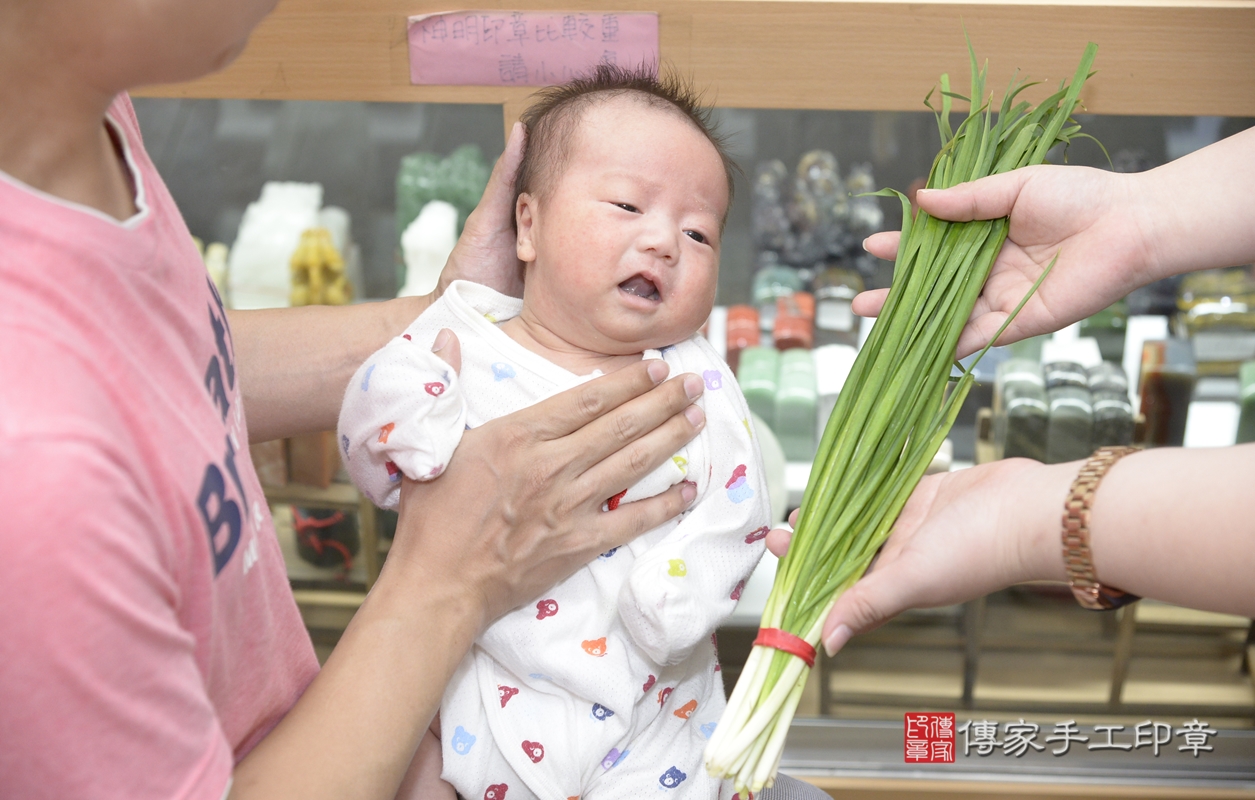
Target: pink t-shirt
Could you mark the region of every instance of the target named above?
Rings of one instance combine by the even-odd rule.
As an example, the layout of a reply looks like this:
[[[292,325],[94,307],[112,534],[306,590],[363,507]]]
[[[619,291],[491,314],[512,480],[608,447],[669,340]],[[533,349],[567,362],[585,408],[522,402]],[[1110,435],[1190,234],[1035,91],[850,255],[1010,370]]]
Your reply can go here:
[[[136,184],[138,214],[124,222],[39,192],[0,172],[0,798],[221,798],[236,763],[282,718],[317,672],[317,662],[288,585],[283,559],[249,454],[233,348],[225,314],[175,204],[144,151],[131,102],[121,95],[108,111]]]

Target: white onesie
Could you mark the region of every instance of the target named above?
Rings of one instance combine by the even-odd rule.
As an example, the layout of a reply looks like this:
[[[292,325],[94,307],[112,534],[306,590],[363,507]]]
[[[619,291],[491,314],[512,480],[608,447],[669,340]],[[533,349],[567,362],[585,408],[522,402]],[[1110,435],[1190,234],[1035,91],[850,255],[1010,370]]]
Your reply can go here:
[[[644,355],[667,360],[673,375],[691,371],[703,377],[707,389],[699,402],[708,420],[701,434],[670,460],[607,505],[653,496],[686,478],[697,483],[698,496],[691,509],[624,546],[607,551],[535,602],[510,612],[487,629],[459,667],[443,698],[441,725],[445,777],[466,800],[566,800],[570,798],[729,798],[732,786],[706,775],[701,753],[726,703],[713,640],[716,626],[731,613],[761,553],[770,515],[760,457],[753,443],[748,408],[728,368],[700,335],[685,341]],[[458,281],[404,332],[362,364],[347,389],[338,429],[346,466],[355,483],[379,506],[396,507],[401,473],[416,480],[440,475],[464,430],[533,404],[591,378],[577,376],[519,345],[496,326],[519,313],[521,301],[476,284]],[[454,330],[461,342],[462,366],[459,376],[429,351],[441,328]]]

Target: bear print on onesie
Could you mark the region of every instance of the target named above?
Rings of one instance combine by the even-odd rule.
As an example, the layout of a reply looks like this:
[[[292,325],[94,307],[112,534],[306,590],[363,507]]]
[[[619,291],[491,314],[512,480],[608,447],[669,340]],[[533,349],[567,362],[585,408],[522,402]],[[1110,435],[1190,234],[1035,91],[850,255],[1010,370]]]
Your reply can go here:
[[[760,558],[770,517],[766,487],[746,404],[727,367],[704,339],[697,336],[643,356],[666,359],[674,376],[687,371],[702,376],[707,388],[700,400],[708,421],[698,437],[627,491],[607,500],[607,508],[658,494],[684,479],[696,483],[697,499],[686,512],[625,545],[604,553],[534,602],[510,612],[487,629],[459,667],[446,692],[441,711],[444,776],[466,800],[641,798],[732,798],[731,785],[708,776],[701,755],[726,703],[712,633],[734,608],[746,580]],[[390,465],[416,480],[440,473],[465,429],[533,404],[591,378],[573,374],[519,345],[496,326],[519,313],[521,302],[482,286],[458,281],[401,335],[364,363],[348,387],[339,425],[349,475],[378,503],[396,502]],[[455,375],[429,351],[441,328],[454,330],[462,346],[462,370]]]

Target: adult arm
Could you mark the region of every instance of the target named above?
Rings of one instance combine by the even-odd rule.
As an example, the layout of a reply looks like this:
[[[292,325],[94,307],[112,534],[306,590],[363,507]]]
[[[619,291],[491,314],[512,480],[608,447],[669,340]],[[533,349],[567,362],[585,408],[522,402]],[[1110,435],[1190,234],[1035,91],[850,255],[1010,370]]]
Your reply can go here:
[[[1010,215],[1010,233],[960,342],[960,356],[984,345],[1057,253],[1056,267],[999,342],[1004,343],[1055,330],[1109,305],[1135,288],[1172,274],[1255,261],[1255,230],[1246,218],[1255,183],[1255,128],[1236,135],[1149,172],[1123,175],[1075,167],[1033,167],[917,196],[922,210],[958,221]],[[1049,465],[1014,458],[922,480],[869,573],[841,597],[824,625],[825,648],[834,653],[854,634],[873,628],[905,609],[962,602],[1025,580],[1064,580],[1061,543],[1062,504],[1081,463]],[[1241,478],[1255,468],[1255,445],[1221,449],[1158,449],[1125,457],[1104,478],[1092,511],[1091,537],[1096,571],[1101,581],[1137,594],[1198,608],[1255,616],[1255,590],[1249,580],[1255,557],[1250,525],[1244,519],[1248,489]],[[899,234],[882,232],[866,240],[869,252],[891,259]],[[886,292],[867,292],[855,299],[856,313],[878,314]],[[777,529],[768,536],[768,548],[781,555],[790,535]]]
[[[437,291],[427,296],[345,306],[309,306],[299,308],[228,312],[251,441],[260,442],[304,432],[334,429],[346,386],[355,370],[370,355],[400,333],[455,279],[469,279],[510,294],[521,295],[521,268],[515,256],[513,222],[513,179],[523,152],[524,135],[522,126],[516,123],[502,156],[497,160],[481,201],[469,217],[464,230],[443,271]]]
[[[310,306],[295,308],[228,312],[244,406],[247,412],[249,437],[254,443],[307,432],[334,429],[345,388],[355,370],[365,359],[399,333],[432,302],[430,296],[422,296],[344,306]]]
[[[916,195],[921,209],[940,218],[961,221],[1010,216],[1009,238],[996,261],[958,346],[960,356],[976,351],[990,339],[1057,254],[1054,269],[1000,339],[1000,345],[1057,330],[1105,308],[1134,289],[1165,277],[1200,269],[1238,265],[1255,261],[1255,226],[1250,225],[1250,206],[1255,197],[1255,129],[1249,129],[1146,173],[1122,174],[1087,168],[1062,166],[1030,167],[941,190],[921,191]],[[900,234],[886,231],[867,238],[866,249],[879,257],[893,259]],[[861,293],[854,301],[854,312],[868,317],[878,314],[888,290]]]
[[[321,672],[284,720],[235,768],[232,798],[393,797],[437,708],[446,685],[476,636],[495,618],[539,594],[593,558],[676,515],[694,499],[694,487],[682,483],[657,496],[601,512],[605,499],[628,487],[674,453],[702,427],[704,417],[692,402],[702,391],[702,380],[691,375],[669,380],[650,393],[667,370],[657,361],[637,364],[465,433],[445,473],[433,482],[404,484],[398,532],[382,573]]]
[[[909,500],[871,571],[840,598],[823,627],[823,640],[829,653],[839,650],[851,636],[874,628],[906,609],[960,603],[1027,580],[1065,580],[1061,535],[1064,500],[1083,462],[1047,465],[1024,459],[1011,459],[925,478]],[[1250,520],[1249,477],[1255,470],[1255,444],[1226,448],[1204,449],[1163,448],[1132,454],[1116,463],[1101,482],[1092,507],[1090,534],[1095,572],[1102,583],[1140,595],[1194,608],[1255,617],[1255,536]],[[780,554],[787,546],[788,534],[773,530],[767,545]]]

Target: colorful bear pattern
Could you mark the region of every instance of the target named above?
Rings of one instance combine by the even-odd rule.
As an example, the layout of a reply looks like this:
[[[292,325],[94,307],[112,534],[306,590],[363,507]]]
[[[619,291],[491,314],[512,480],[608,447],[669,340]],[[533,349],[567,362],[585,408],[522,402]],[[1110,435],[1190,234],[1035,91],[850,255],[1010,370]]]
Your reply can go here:
[[[624,504],[660,493],[681,480],[695,480],[699,498],[685,514],[623,546],[609,550],[541,598],[503,617],[483,634],[452,680],[441,709],[445,778],[466,798],[508,799],[583,797],[731,798],[731,788],[705,774],[701,753],[725,707],[711,633],[734,608],[738,591],[763,552],[758,530],[769,524],[766,487],[744,400],[727,368],[705,341],[695,337],[650,355],[667,359],[673,375],[689,371],[704,377],[707,425],[698,438],[633,487],[606,502],[606,514]],[[522,303],[481,286],[457,281],[407,331],[365,362],[346,391],[340,434],[348,439],[346,462],[359,486],[379,503],[391,488],[385,463],[392,462],[407,476],[418,480],[447,463],[463,431],[535,403],[584,380],[522,348],[498,330],[494,321],[515,317]],[[461,342],[463,367],[456,376],[428,351],[441,328],[453,329]]]
[[[346,392],[338,424],[343,463],[355,484],[377,505],[384,508],[398,507],[402,475],[413,480],[429,480],[441,475],[465,428],[465,408],[457,390],[457,374],[411,335],[398,337],[370,357],[359,369]]]

